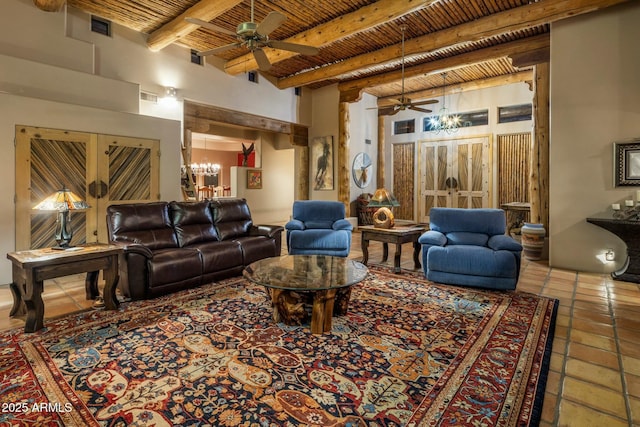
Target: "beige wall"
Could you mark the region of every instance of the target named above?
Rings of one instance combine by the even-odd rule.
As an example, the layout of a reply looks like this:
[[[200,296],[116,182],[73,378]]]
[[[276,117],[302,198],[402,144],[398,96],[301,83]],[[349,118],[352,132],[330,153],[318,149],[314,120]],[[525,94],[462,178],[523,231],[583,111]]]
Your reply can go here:
[[[625,262],[625,244],[612,234],[584,221],[587,217],[610,214],[610,204],[634,198],[637,187],[615,188],[613,181],[613,142],[640,136],[640,27],[640,3],[631,3],[553,24],[551,33],[550,162],[550,264],[556,267],[599,272],[608,272],[618,268]],[[607,248],[614,248],[616,255],[615,262],[600,261]]]

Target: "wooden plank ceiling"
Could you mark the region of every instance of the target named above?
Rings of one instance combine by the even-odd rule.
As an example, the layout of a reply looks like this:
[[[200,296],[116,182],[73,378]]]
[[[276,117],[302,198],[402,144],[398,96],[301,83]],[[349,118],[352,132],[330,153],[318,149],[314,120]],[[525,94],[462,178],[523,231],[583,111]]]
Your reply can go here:
[[[446,83],[463,90],[507,83],[511,81],[530,81],[532,65],[548,60],[550,24],[559,20],[623,3],[628,0],[312,0],[255,0],[254,22],[259,23],[273,10],[284,14],[288,19],[269,35],[271,39],[311,45],[321,49],[316,56],[305,56],[268,48],[264,50],[273,66],[265,74],[281,88],[306,86],[314,89],[337,82],[342,92],[352,94],[342,99],[355,100],[363,91],[378,97],[383,105],[386,98],[397,98],[402,92],[401,26],[406,25],[404,92],[414,100],[442,95],[443,72],[447,72]],[[234,32],[238,24],[251,20],[251,2],[246,0],[66,0],[68,6],[99,16],[148,35],[149,49],[159,50],[174,42],[199,52],[236,42],[235,36],[212,31],[184,21],[185,17],[197,18]],[[225,61],[224,70],[232,75],[258,68],[252,55],[244,46],[226,51],[217,55]],[[32,0],[44,10],[55,10],[64,4],[65,0]]]

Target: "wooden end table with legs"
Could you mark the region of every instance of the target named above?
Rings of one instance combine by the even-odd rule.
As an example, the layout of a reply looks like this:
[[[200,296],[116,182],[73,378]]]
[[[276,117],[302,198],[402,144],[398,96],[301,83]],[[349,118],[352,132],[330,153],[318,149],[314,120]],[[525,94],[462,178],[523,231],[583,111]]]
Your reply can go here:
[[[369,253],[368,252],[369,240],[383,242],[383,255],[382,262],[386,262],[388,258],[388,243],[396,244],[396,250],[394,260],[394,273],[400,273],[401,269],[400,265],[402,244],[407,243],[413,243],[414,250],[413,255],[414,265],[416,269],[422,268],[419,257],[421,246],[418,242],[418,238],[428,229],[428,225],[414,224],[408,225],[397,225],[391,229],[377,228],[373,226],[361,226],[357,228],[361,233],[361,247],[363,254],[363,264],[367,265]]]
[[[118,261],[124,250],[117,245],[95,244],[88,244],[68,250],[54,250],[50,248],[20,251],[7,253],[7,257],[12,263],[12,282],[10,286],[13,296],[13,306],[10,312],[10,316],[26,315],[25,332],[34,332],[44,327],[44,303],[42,297],[44,280],[81,273],[87,273],[85,284],[87,300],[99,298],[97,282],[99,273],[102,269],[105,282],[104,295],[105,309],[117,310],[119,303],[115,295],[118,278]]]

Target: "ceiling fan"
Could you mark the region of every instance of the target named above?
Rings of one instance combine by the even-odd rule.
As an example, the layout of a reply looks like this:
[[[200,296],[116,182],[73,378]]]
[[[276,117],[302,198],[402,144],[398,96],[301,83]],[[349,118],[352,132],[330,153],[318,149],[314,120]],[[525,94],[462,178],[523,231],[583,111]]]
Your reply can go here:
[[[268,14],[261,23],[257,24],[254,21],[254,1],[251,0],[251,22],[243,22],[238,25],[235,33],[231,31],[211,23],[195,18],[184,18],[187,22],[198,25],[213,31],[229,35],[235,36],[238,41],[234,43],[198,53],[199,56],[205,56],[220,53],[225,51],[243,46],[247,47],[253,54],[260,70],[265,71],[270,70],[271,64],[262,48],[267,47],[295,52],[305,55],[315,55],[319,52],[318,48],[311,46],[270,39],[269,34],[275,30],[287,20],[286,16],[279,12],[273,11]]]
[[[401,95],[400,98],[390,100],[393,104],[393,110],[386,115],[394,115],[406,109],[427,113],[433,112],[431,110],[420,107],[424,105],[436,103],[439,101],[434,99],[417,102],[412,102],[410,98],[406,97],[404,91],[405,91],[404,86],[405,81],[404,77],[405,59],[405,48],[404,50],[406,25],[401,25],[402,37],[402,65],[401,69],[402,81]],[[385,110],[390,107],[377,107],[369,109],[378,109]]]

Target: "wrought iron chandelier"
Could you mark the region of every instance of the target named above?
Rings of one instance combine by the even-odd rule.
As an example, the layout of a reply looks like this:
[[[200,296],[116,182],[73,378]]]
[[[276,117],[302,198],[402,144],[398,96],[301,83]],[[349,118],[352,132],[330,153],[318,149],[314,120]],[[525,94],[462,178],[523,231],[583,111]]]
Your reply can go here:
[[[460,126],[460,116],[450,113],[446,107],[445,99],[446,97],[446,72],[442,73],[443,79],[443,96],[442,107],[439,111],[438,115],[430,117],[429,122],[430,126],[430,130],[436,134],[443,132],[450,134],[457,132],[457,131]]]

